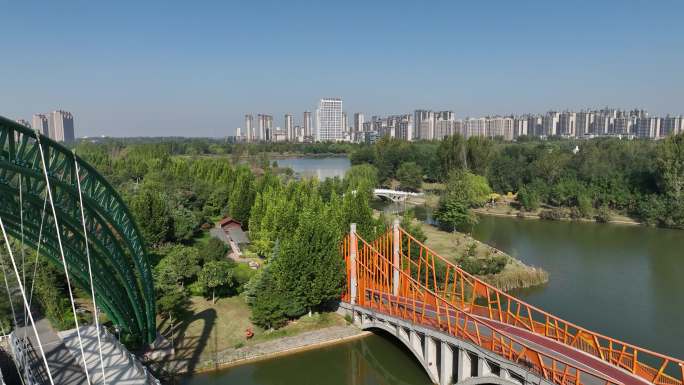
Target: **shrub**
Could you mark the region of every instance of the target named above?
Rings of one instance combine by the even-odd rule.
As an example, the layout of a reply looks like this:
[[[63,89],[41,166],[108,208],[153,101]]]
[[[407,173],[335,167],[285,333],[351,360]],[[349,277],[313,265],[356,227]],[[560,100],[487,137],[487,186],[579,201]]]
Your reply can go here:
[[[597,222],[606,223],[610,221],[611,219],[611,214],[609,209],[605,206],[601,206],[598,210],[596,215],[595,218]]]
[[[553,209],[547,210],[543,210],[539,215],[541,219],[550,220],[562,220],[565,216],[561,208],[555,208]]]

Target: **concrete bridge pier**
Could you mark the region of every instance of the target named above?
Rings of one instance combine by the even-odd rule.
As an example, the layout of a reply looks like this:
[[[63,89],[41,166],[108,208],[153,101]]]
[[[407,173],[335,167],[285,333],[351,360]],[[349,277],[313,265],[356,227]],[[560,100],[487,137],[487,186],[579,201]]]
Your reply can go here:
[[[349,315],[355,325],[364,330],[383,330],[396,338],[404,344],[417,360],[433,383],[441,385],[461,384],[466,385],[482,385],[486,384],[505,385],[554,385],[522,367],[476,345],[456,338],[443,332],[410,323],[404,320],[365,308],[342,302],[338,311],[344,315]]]

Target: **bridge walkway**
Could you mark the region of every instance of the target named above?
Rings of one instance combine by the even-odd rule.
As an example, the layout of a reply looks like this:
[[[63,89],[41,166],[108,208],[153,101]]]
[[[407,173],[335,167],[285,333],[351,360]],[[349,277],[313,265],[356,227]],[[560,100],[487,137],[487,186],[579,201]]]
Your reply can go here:
[[[54,383],[62,385],[88,385],[86,377],[81,365],[80,366],[76,358],[59,337],[57,333],[52,327],[47,319],[43,318],[36,321],[35,325],[39,335],[46,357]],[[16,337],[26,342],[25,352],[27,363],[34,378],[38,383],[48,385],[50,382],[45,367],[36,337],[31,326],[16,328],[15,333]],[[26,335],[26,339],[22,338]]]
[[[603,360],[567,345],[524,329],[481,316],[470,315],[500,334],[512,337],[525,345],[550,357],[566,363],[596,377],[608,379],[614,384],[631,385],[649,385],[650,383],[638,376],[616,367]],[[369,301],[376,300],[389,307],[394,306],[407,311],[425,315],[427,319],[423,318],[422,324],[441,331],[447,329],[445,322],[445,309],[437,310],[435,306],[409,298],[401,297],[375,291],[371,289],[366,289],[366,296]],[[449,309],[447,314],[451,321],[452,325],[457,324],[461,327],[469,330],[473,335],[479,332],[474,326],[458,315],[460,310]],[[442,313],[441,318],[438,313]]]
[[[105,369],[106,383],[111,384],[134,385],[143,385],[148,383],[147,375],[141,364],[136,360],[134,356],[119,343],[110,335],[106,334],[101,336],[103,358]],[[90,377],[93,384],[102,384],[102,372],[97,339],[96,328],[92,326],[85,326],[80,328],[84,351]],[[65,331],[58,333],[63,342],[73,357],[77,357],[81,363],[81,356],[79,344],[75,329]]]

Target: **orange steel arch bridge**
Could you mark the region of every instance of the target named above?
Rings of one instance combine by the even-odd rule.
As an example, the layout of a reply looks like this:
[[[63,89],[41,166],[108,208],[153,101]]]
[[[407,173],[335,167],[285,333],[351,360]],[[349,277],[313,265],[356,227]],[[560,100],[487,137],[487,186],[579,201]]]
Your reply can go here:
[[[369,242],[357,235],[354,229],[345,237],[341,245],[341,252],[345,259],[347,272],[347,288],[341,300],[345,305],[369,310],[411,323],[478,346],[518,366],[523,367],[549,382],[561,385],[614,384],[626,384],[684,385],[684,361],[651,351],[586,329],[548,313],[495,288],[439,255],[410,235],[395,222],[393,228],[376,240]]]

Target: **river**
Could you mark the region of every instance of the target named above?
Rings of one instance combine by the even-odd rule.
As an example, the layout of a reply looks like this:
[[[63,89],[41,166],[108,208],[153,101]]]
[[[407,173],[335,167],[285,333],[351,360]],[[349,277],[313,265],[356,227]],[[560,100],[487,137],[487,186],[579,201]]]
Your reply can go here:
[[[473,233],[475,238],[507,252],[528,264],[542,267],[550,273],[550,282],[541,287],[518,291],[514,294],[541,308],[592,330],[679,358],[684,358],[684,261],[680,247],[684,247],[684,231],[650,228],[638,226],[576,222],[555,222],[502,217],[482,216]],[[229,384],[261,385],[282,384],[340,384],[369,385],[430,384],[429,379],[408,352],[385,336],[372,336],[342,344],[234,367],[212,373],[195,375],[183,383],[190,385]],[[278,160],[280,166],[288,165],[300,174],[340,176],[350,167],[346,158],[310,159]],[[416,216],[421,219],[430,221],[430,210],[419,209]]]

